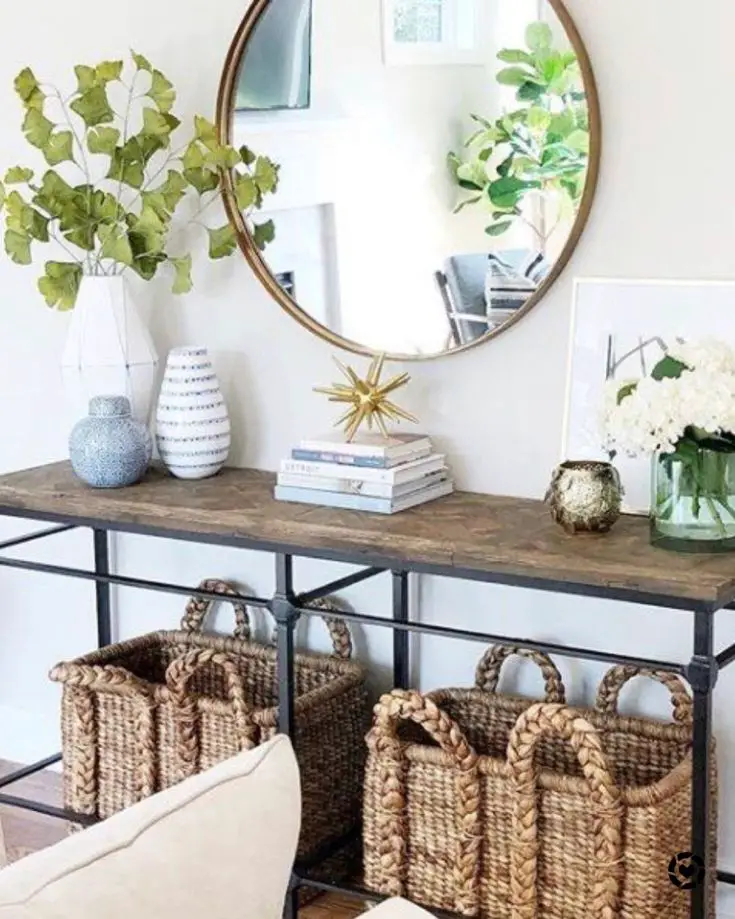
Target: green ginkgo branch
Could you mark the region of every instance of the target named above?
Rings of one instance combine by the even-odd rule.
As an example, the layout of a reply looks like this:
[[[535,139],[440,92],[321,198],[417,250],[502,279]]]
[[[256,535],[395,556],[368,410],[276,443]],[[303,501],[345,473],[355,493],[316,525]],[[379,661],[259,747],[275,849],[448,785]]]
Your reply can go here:
[[[192,254],[173,246],[175,230],[181,235],[188,225],[206,229],[210,259],[230,257],[238,243],[232,224],[209,228],[200,218],[220,198],[229,175],[238,205],[251,225],[254,241],[262,249],[275,239],[273,221],[253,222],[251,216],[278,187],[279,166],[244,146],[238,149],[220,142],[214,124],[196,115],[191,135],[174,146],[172,139],[181,130],[181,121],[171,112],[177,97],[172,83],[142,55],[132,52],[132,78],[125,82],[123,61],[105,61],[95,66],[76,65],[76,90],[65,98],[57,88],[40,83],[28,67],[17,76],[14,86],[24,108],[22,130],[27,142],[41,153],[48,167],[41,175],[23,165],[9,168],[0,184],[0,210],[4,217],[4,248],[15,264],[31,265],[34,246],[45,243],[57,244],[69,257],[69,261],[47,261],[37,285],[50,307],[73,309],[83,276],[119,274],[129,270],[148,281],[166,264],[173,271],[173,293],[182,294],[192,290]],[[112,110],[109,93],[115,83],[127,90],[127,106],[121,115]],[[63,117],[54,122],[47,111],[55,100]],[[92,166],[98,166],[102,178],[94,179]],[[145,83],[145,91],[135,92],[139,83]]]

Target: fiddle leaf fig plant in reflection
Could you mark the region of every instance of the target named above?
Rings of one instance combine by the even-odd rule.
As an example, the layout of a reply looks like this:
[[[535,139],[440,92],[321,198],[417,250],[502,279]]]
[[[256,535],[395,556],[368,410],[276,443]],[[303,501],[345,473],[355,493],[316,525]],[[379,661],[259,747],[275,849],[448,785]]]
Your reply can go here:
[[[0,182],[0,208],[5,219],[4,248],[11,261],[28,266],[38,244],[52,244],[62,259],[46,261],[38,286],[49,307],[73,309],[82,278],[86,275],[113,275],[130,271],[149,281],[166,265],[172,272],[172,292],[182,294],[192,290],[192,256],[187,244],[188,230],[198,228],[207,235],[209,258],[220,259],[233,254],[237,245],[235,231],[229,223],[213,228],[203,221],[204,212],[221,200],[226,181],[232,181],[237,202],[247,219],[262,207],[265,197],[278,189],[279,166],[245,147],[236,149],[219,141],[215,126],[204,117],[196,116],[188,135],[173,110],[177,95],[171,82],[143,56],[134,52],[127,70],[122,60],[75,66],[76,88],[66,96],[56,88],[40,82],[28,67],[16,77],[15,88],[24,109],[22,128],[26,141],[40,153],[47,167],[40,172],[22,165],[9,168]],[[274,239],[275,229],[270,221],[252,226],[255,242],[263,249]]]
[[[577,56],[574,51],[555,49],[552,30],[547,23],[533,22],[526,29],[526,49],[502,49],[497,56],[505,66],[495,76],[499,84],[516,88],[517,107],[493,120],[474,114],[470,115],[477,128],[464,144],[464,154],[449,153],[451,172],[464,195],[454,212],[477,205],[489,211],[491,218],[485,232],[492,237],[502,236],[520,220],[532,228],[542,250],[559,223],[576,212],[584,190],[590,145],[588,107]],[[528,204],[533,196],[547,202],[553,198],[557,202],[555,222],[549,225],[544,207],[538,208],[539,213],[530,215]]]

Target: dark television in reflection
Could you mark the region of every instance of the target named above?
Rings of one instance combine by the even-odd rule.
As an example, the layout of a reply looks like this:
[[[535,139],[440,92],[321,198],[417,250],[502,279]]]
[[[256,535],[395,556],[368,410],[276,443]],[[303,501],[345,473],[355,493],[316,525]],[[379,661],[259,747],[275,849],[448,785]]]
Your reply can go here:
[[[312,0],[271,0],[255,27],[244,52],[238,78],[236,105],[237,111],[255,111],[309,108],[311,99],[311,62]]]

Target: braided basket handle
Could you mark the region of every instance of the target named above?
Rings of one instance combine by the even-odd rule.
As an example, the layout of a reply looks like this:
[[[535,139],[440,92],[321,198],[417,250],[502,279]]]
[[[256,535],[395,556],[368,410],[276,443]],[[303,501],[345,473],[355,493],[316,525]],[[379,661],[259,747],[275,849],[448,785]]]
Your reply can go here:
[[[319,617],[327,628],[332,642],[333,656],[342,660],[347,660],[351,659],[353,651],[352,637],[349,628],[343,619],[334,615],[326,615]],[[336,600],[332,596],[312,601],[306,605],[310,608],[319,609],[329,614],[341,612],[341,610]],[[276,643],[278,629],[274,629],[271,642]]]
[[[55,682],[62,683],[66,686],[99,692],[108,692],[124,695],[150,697],[151,693],[150,685],[123,667],[107,665],[89,665],[70,662],[62,662],[53,667],[49,674],[49,679]]]
[[[244,687],[235,661],[228,654],[210,649],[199,649],[188,652],[173,661],[166,670],[166,683],[174,705],[177,734],[177,750],[180,780],[197,773],[199,750],[198,713],[196,697],[188,690],[189,680],[204,666],[210,664],[220,667],[225,675],[229,700],[232,706],[237,739],[241,750],[253,749],[257,744],[257,730],[253,721],[250,708],[246,700]]]
[[[566,696],[565,689],[560,672],[549,656],[541,652],[517,646],[496,645],[488,649],[480,660],[477,666],[475,679],[476,687],[489,693],[496,693],[498,688],[501,669],[506,661],[514,655],[531,661],[539,667],[544,678],[545,690],[545,699],[546,703],[561,704],[566,703]]]
[[[197,633],[203,631],[205,622],[211,611],[218,601],[213,598],[203,598],[191,597],[188,602],[181,623],[181,629],[186,632]],[[234,610],[236,623],[233,633],[234,637],[246,641],[251,639],[251,625],[248,610],[245,604],[230,599]],[[233,584],[219,579],[206,579],[199,584],[196,589],[214,592],[220,595],[223,601],[233,597],[237,597],[238,593]]]
[[[510,736],[507,754],[508,770],[515,794],[511,842],[511,919],[535,919],[539,916],[537,899],[538,863],[541,841],[538,827],[537,776],[534,758],[539,742],[544,736],[555,735],[570,743],[576,753],[589,787],[591,809],[595,817],[594,860],[594,877],[588,919],[614,919],[619,915],[621,859],[623,851],[622,834],[622,808],[619,791],[609,770],[596,729],[575,711],[565,706],[540,703],[532,706],[520,716]]]
[[[407,870],[407,830],[405,813],[407,804],[406,766],[397,732],[399,722],[407,720],[420,725],[456,765],[456,804],[459,842],[454,863],[455,897],[454,910],[465,916],[478,916],[481,828],[478,756],[455,721],[431,700],[414,691],[395,690],[382,696],[374,711],[374,726],[368,736],[368,746],[379,767],[378,786],[380,799],[377,810],[380,859],[387,877],[381,892],[394,896],[405,895]]]
[[[629,681],[637,677],[643,677],[657,681],[666,687],[670,692],[673,710],[673,719],[676,724],[685,725],[691,724],[693,719],[693,703],[685,684],[679,676],[672,672],[646,669],[627,665],[615,666],[608,671],[600,682],[596,700],[596,708],[599,712],[610,715],[618,715],[618,703],[621,690]]]

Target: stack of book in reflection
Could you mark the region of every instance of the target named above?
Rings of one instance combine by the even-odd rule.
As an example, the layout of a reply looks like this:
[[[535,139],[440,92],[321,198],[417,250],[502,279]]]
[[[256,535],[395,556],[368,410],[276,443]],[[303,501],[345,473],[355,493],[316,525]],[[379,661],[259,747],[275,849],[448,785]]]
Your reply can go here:
[[[278,500],[387,514],[394,514],[450,494],[453,490],[453,483],[444,456],[434,451],[430,438],[424,435],[396,435],[386,438],[378,434],[358,434],[351,443],[338,435],[302,442],[282,464],[274,494]]]

